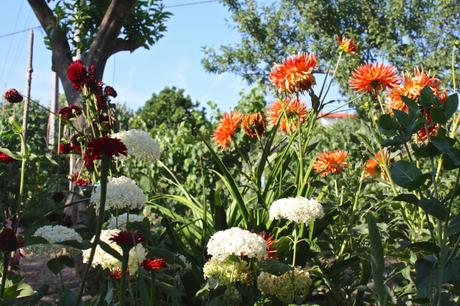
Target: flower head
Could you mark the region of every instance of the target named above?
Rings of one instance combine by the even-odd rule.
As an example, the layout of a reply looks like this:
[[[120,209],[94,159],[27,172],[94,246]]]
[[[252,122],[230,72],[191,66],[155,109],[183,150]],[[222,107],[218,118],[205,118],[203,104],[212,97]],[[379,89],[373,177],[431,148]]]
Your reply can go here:
[[[59,115],[64,118],[68,120],[80,116],[82,113],[82,111],[80,107],[74,104],[70,105],[71,106],[61,108],[58,112]]]
[[[264,239],[266,243],[267,247],[267,258],[274,259],[276,259],[277,256],[276,255],[277,251],[275,247],[276,240],[274,239],[272,235],[270,235],[264,231],[261,232],[257,234]]]
[[[144,242],[145,240],[144,236],[138,233],[134,233],[130,231],[124,230],[126,231],[120,231],[116,233],[115,233],[108,239],[113,242],[114,242],[118,245],[124,250],[128,250],[128,251],[132,248],[137,244]]]
[[[229,113],[224,113],[223,117],[219,121],[213,135],[214,142],[223,150],[230,146],[230,144],[237,128],[242,119],[242,115],[238,112],[231,112]]]
[[[255,113],[250,113],[243,116],[242,121],[242,126],[246,135],[253,138],[262,136],[265,130],[266,121],[265,118],[263,114],[259,112]]]
[[[106,202],[105,205],[106,210],[118,211],[127,210],[143,209],[146,202],[146,197],[141,188],[137,186],[136,181],[124,176],[112,178],[108,181],[107,186]],[[99,211],[100,199],[100,194],[101,190],[100,186],[96,186],[91,196],[90,201],[91,203],[96,205],[96,211]]]
[[[110,229],[115,229],[126,230],[127,228],[128,223],[143,222],[144,218],[145,217],[134,214],[125,213],[118,216],[112,216],[107,223],[107,228]]]
[[[269,77],[269,80],[280,90],[289,93],[300,93],[309,90],[316,83],[313,71],[316,66],[317,62],[315,55],[311,53],[302,52],[296,55],[293,55],[283,60],[282,64],[275,64],[271,70]]]
[[[388,65],[382,63],[378,63],[372,64],[368,63],[359,67],[352,72],[352,76],[349,81],[351,88],[358,92],[369,92],[367,93],[383,91],[388,88],[392,88],[398,85],[401,79],[398,77],[397,70],[394,66]]]
[[[345,34],[343,34],[341,39],[338,35],[336,38],[339,45],[340,50],[343,52],[351,54],[357,54],[358,52],[358,48],[355,41],[353,39],[349,38],[346,37]]]
[[[108,96],[110,96],[114,98],[118,97],[117,96],[117,93],[115,89],[114,88],[110,86],[106,86],[104,89],[104,93]]]
[[[270,205],[269,213],[270,219],[286,219],[298,223],[308,223],[316,219],[322,218],[324,215],[324,210],[321,204],[317,201],[313,199],[304,198],[299,196],[294,198],[285,198],[277,200]]]
[[[338,174],[342,172],[348,165],[346,161],[348,154],[348,152],[341,150],[335,151],[325,151],[320,153],[316,160],[314,164],[314,169],[320,176],[324,177],[331,174]]]
[[[86,151],[84,157],[84,165],[89,169],[93,169],[93,161],[100,159],[104,156],[110,159],[114,157],[114,156],[127,155],[127,147],[118,139],[104,136],[91,140],[87,145]]]
[[[116,281],[119,281],[122,277],[122,272],[120,268],[116,268],[109,272],[109,274],[110,278]]]
[[[46,225],[39,228],[34,232],[33,236],[42,238],[48,242],[47,244],[41,244],[29,246],[26,248],[34,253],[46,255],[53,254],[60,252],[66,251],[75,252],[80,252],[80,250],[78,249],[62,245],[61,243],[67,241],[73,241],[82,242],[83,240],[79,233],[78,233],[72,228],[67,227],[62,225]]]
[[[234,227],[229,229],[217,232],[210,239],[207,245],[208,254],[217,258],[224,258],[231,255],[242,256],[246,256],[250,258],[262,258],[267,256],[267,245],[264,239],[258,235],[249,231]]]
[[[4,94],[5,100],[10,103],[17,103],[23,101],[23,96],[15,89],[14,88],[7,90]]]
[[[237,257],[231,256],[224,258],[213,258],[204,264],[203,269],[204,278],[213,280],[219,284],[226,285],[230,285],[238,282],[245,285],[250,285],[252,282],[252,278],[251,271],[248,264],[243,260]]]
[[[4,164],[12,163],[16,161],[17,160],[13,158],[5,153],[1,152],[0,153],[0,163],[6,163]]]
[[[401,96],[405,96],[411,99],[416,100],[419,98],[421,90],[425,87],[428,86],[433,90],[435,94],[441,94],[439,87],[441,83],[439,79],[435,77],[431,76],[429,72],[427,73],[420,69],[416,67],[413,74],[405,73],[402,78],[402,84],[391,89],[386,98],[386,104],[391,113],[393,109],[397,109],[406,112],[408,111],[408,107],[402,100]]]
[[[5,252],[12,252],[16,250],[22,246],[23,245],[23,241],[17,238],[17,237],[13,229],[5,227],[0,233],[0,251]]]
[[[366,163],[365,170],[365,174],[367,177],[370,176],[380,176],[384,179],[386,179],[387,175],[386,174],[383,170],[382,165],[385,164],[388,166],[390,165],[390,160],[388,155],[388,151],[384,150],[382,155],[382,151],[377,152],[374,157],[369,159]]]
[[[73,62],[68,66],[67,71],[67,76],[70,81],[71,81],[73,86],[78,90],[79,90],[87,75],[87,71],[83,64],[82,60],[78,60]]]
[[[132,129],[130,130],[124,131],[114,134],[112,137],[119,139],[126,145],[128,157],[131,156],[137,159],[147,162],[151,162],[159,159],[161,154],[161,150],[159,144],[152,138],[150,134],[144,131],[136,129]]]
[[[164,268],[165,266],[166,268],[166,261],[162,258],[154,258],[150,259],[146,259],[142,261],[141,265],[145,270],[150,271],[156,271]]]
[[[93,267],[100,266],[104,269],[108,269],[112,271],[117,268],[120,269],[121,267],[121,262],[116,258],[106,252],[98,245],[95,252],[94,259],[92,265]],[[147,253],[145,249],[141,244],[136,244],[129,252],[128,267],[128,271],[130,275],[134,275],[137,271],[141,263],[145,258]],[[120,254],[122,253],[122,248],[116,243],[110,240],[111,237],[119,232],[119,230],[102,230],[100,240],[106,243],[113,249]],[[83,250],[83,262],[88,262],[91,253],[91,249]]]
[[[305,120],[308,114],[307,109],[304,103],[297,99],[292,100],[288,98],[283,101],[278,100],[278,99],[273,102],[268,111],[268,121],[274,126],[279,122],[278,129],[281,131],[289,134],[296,130]]]
[[[79,172],[77,172],[70,175],[69,174],[68,179],[74,183],[78,186],[83,187],[90,185],[90,180],[82,178]]]

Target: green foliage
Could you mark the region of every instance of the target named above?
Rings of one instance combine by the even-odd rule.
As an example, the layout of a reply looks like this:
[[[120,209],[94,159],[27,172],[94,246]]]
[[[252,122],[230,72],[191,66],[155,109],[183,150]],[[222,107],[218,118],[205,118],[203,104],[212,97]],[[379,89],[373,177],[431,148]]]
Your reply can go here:
[[[361,0],[357,1],[321,0],[308,1],[296,0],[289,0],[262,2],[251,0],[224,0],[224,4],[230,11],[235,29],[242,34],[241,41],[233,45],[224,45],[217,50],[205,47],[203,63],[206,70],[215,73],[231,72],[241,76],[250,83],[260,80],[267,84],[267,73],[274,63],[292,53],[302,50],[315,52],[321,61],[319,66],[325,70],[335,63],[337,44],[333,38],[344,33],[356,40],[360,50],[361,61],[367,62],[382,58],[394,64],[402,70],[412,71],[414,66],[419,65],[437,75],[446,75],[449,69],[451,56],[450,51],[455,41],[460,39],[458,29],[460,22],[456,1],[427,1],[423,0],[411,1],[389,1]],[[349,92],[346,84],[351,71],[360,60],[349,55],[335,75],[343,91]]]

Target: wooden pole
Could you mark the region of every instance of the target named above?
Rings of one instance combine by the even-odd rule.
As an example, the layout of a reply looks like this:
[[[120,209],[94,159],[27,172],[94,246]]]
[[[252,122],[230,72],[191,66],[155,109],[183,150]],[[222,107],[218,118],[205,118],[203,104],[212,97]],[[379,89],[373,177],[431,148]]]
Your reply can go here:
[[[33,67],[32,68],[33,56],[33,50],[34,34],[33,30],[31,30],[29,36],[29,57],[27,71],[26,94],[24,105],[23,120],[22,124],[23,130],[23,142],[26,143],[27,139],[28,116],[31,93],[31,87]],[[23,153],[25,152],[25,148],[22,148]]]
[[[55,114],[58,110],[59,98],[59,81],[58,76],[56,72],[52,72],[52,92],[50,104],[50,112],[48,120],[48,147],[49,151],[52,152],[57,148],[55,148],[56,140],[56,134],[57,122]]]

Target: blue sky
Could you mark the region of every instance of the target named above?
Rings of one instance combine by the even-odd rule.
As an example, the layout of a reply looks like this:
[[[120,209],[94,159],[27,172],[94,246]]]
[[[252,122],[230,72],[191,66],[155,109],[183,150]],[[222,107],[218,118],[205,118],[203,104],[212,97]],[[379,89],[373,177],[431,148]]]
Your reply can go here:
[[[248,86],[237,77],[231,74],[214,75],[205,72],[201,64],[203,46],[218,47],[223,44],[236,43],[241,35],[230,28],[230,14],[218,1],[198,5],[167,8],[173,14],[167,23],[168,30],[163,38],[149,50],[139,49],[132,53],[125,52],[117,53],[108,60],[103,82],[114,86],[118,92],[117,102],[127,102],[129,108],[138,109],[154,93],[158,92],[166,86],[174,86],[185,89],[186,93],[194,100],[204,103],[210,100],[214,101],[223,110],[227,110],[234,106],[239,99],[239,92]],[[25,32],[0,39],[0,92],[12,87],[24,90],[26,77],[28,33]],[[42,104],[48,104],[51,94],[51,52],[46,49],[43,42],[44,32],[40,29],[35,31],[35,36],[32,90],[32,97],[41,101]],[[39,25],[26,0],[1,0],[0,5],[0,35],[17,31]],[[184,3],[195,2],[197,0],[164,0],[166,7]]]

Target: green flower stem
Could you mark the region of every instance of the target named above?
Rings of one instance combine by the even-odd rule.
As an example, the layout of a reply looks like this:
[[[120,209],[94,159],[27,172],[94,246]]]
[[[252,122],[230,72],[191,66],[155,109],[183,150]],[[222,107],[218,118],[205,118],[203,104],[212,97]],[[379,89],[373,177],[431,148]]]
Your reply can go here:
[[[120,287],[120,306],[125,306],[126,300],[125,301],[126,293],[126,285],[128,276],[127,273],[129,254],[129,249],[123,249],[122,270],[121,282]]]
[[[0,298],[3,298],[4,294],[4,289],[5,291],[7,277],[9,264],[10,262],[10,252],[3,252],[3,269],[1,285],[0,290]]]
[[[295,226],[293,233],[294,238],[293,239],[293,254],[292,267],[295,267],[296,260],[297,246],[298,241],[297,232],[297,226]]]
[[[105,209],[107,189],[107,185],[110,162],[108,157],[102,155],[101,166],[100,187],[101,193],[99,209],[95,235],[86,269],[81,283],[79,294],[76,305],[78,306],[82,297],[89,271],[91,267],[94,257],[96,249],[100,241],[100,237],[105,215]]]
[[[151,297],[151,301],[155,301],[157,299],[155,298],[156,292],[155,282],[156,280],[156,275],[154,271],[151,271],[150,286]]]

